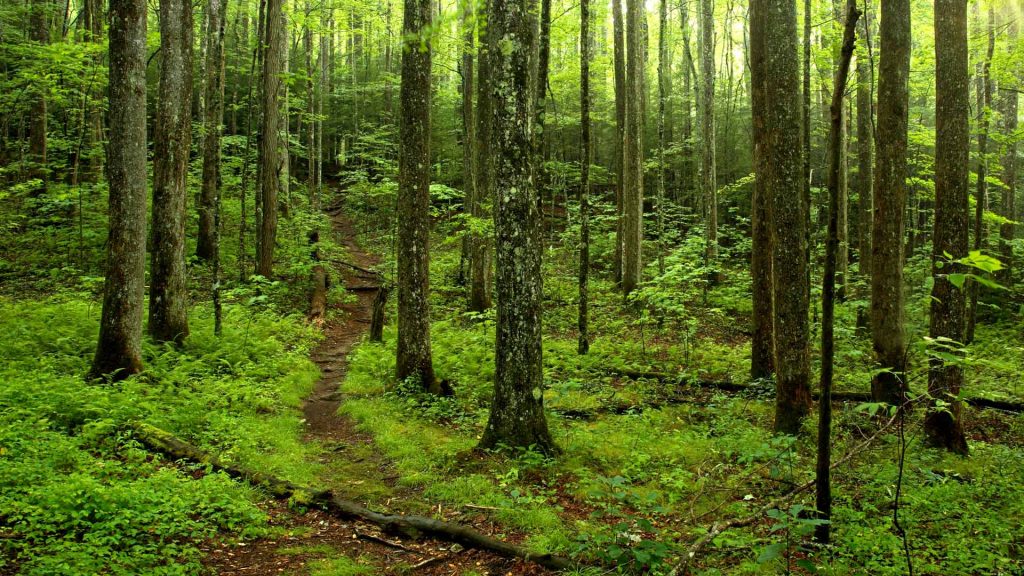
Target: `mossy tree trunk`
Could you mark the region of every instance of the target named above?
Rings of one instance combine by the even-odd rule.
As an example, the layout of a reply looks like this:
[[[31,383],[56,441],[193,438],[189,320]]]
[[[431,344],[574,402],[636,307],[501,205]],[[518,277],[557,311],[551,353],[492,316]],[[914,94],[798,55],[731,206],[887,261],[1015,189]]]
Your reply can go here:
[[[494,396],[486,429],[480,442],[480,448],[492,448],[502,445],[513,447],[531,447],[551,454],[556,448],[547,426],[543,404],[543,371],[541,337],[542,292],[540,219],[531,163],[536,82],[537,26],[535,0],[490,0],[487,13],[488,95],[491,102],[491,153],[494,160],[497,311]]]
[[[860,33],[864,40],[858,53],[856,70],[857,76],[856,102],[857,114],[857,174],[856,185],[858,197],[858,252],[860,276],[868,280],[872,266],[871,251],[871,227],[873,208],[873,195],[874,129],[873,74],[870,50],[867,44],[870,12],[866,12],[860,23]]]
[[[441,388],[433,370],[430,339],[429,284],[429,263],[430,201],[429,190],[430,168],[431,44],[428,36],[432,20],[432,0],[411,0],[405,3],[403,26],[404,41],[401,67],[398,214],[398,249],[397,268],[398,312],[397,379],[417,378],[424,389],[434,393],[441,393]]]
[[[872,340],[876,361],[883,369],[872,378],[872,395],[875,400],[901,406],[905,401],[906,338],[904,325],[903,254],[904,223],[906,210],[906,168],[908,108],[908,83],[911,43],[910,0],[887,0],[881,5],[880,40],[876,143],[877,154],[873,185],[872,257],[870,317]]]
[[[701,145],[701,192],[705,209],[705,253],[706,265],[715,267],[718,253],[717,226],[718,226],[715,135],[715,59],[714,36],[714,0],[700,0],[700,42],[699,59],[701,71],[700,125]]]
[[[626,53],[625,124],[623,164],[623,207],[622,216],[623,238],[622,243],[623,257],[622,290],[627,295],[640,285],[642,271],[643,203],[643,130],[644,126],[643,105],[645,87],[642,19],[646,18],[641,0],[626,0]]]
[[[768,187],[769,153],[767,149],[765,85],[766,73],[764,66],[765,57],[764,2],[756,1],[750,3],[750,62],[752,110],[753,159],[755,178],[752,202],[752,246],[751,259],[752,307],[751,379],[769,378],[773,372],[774,356],[772,274],[772,253],[771,238],[772,230],[770,197]]]
[[[589,350],[589,320],[588,316],[589,266],[590,259],[589,248],[590,237],[589,224],[590,165],[592,161],[590,114],[591,101],[590,88],[590,72],[591,48],[589,0],[581,0],[580,9],[580,44],[581,48],[580,63],[581,151],[581,177],[579,194],[580,234],[578,281],[578,354],[587,354]]]
[[[764,60],[764,109],[753,113],[765,115],[765,184],[772,212],[773,279],[776,394],[775,431],[795,435],[811,406],[808,319],[809,295],[806,250],[806,223],[804,200],[802,194],[802,160],[800,112],[800,66],[795,2],[773,0],[764,4],[758,24],[762,25]]]
[[[146,120],[146,59],[147,5],[144,0],[111,0],[109,8],[109,107],[110,139],[108,151],[109,210],[109,233],[107,241],[106,274],[98,345],[90,372],[91,377],[109,376],[115,379],[121,379],[142,370],[141,350],[143,305],[145,288],[147,147]]]
[[[161,57],[159,93],[154,139],[154,148],[151,269],[148,332],[156,342],[181,342],[188,334],[188,298],[184,251],[187,184],[191,143],[191,124],[193,77],[193,7],[189,0],[160,0],[160,27]]]
[[[948,280],[948,274],[960,271],[948,263],[946,252],[955,259],[965,256],[968,250],[969,131],[967,5],[966,0],[937,0],[935,8],[936,104],[935,215],[933,239],[933,285],[931,295],[929,336],[933,338],[947,338],[959,343],[964,340],[966,294]],[[953,401],[946,409],[939,409],[933,405],[925,416],[925,431],[930,444],[966,454],[967,445],[960,417],[960,402]],[[928,391],[935,401],[951,402],[951,396],[958,395],[964,379],[962,366],[933,357],[930,361]]]
[[[623,278],[623,207],[625,167],[626,95],[625,29],[623,18],[622,0],[612,0],[613,36],[613,67],[616,127],[614,148],[616,177],[615,191],[616,219],[615,241],[613,271],[616,284],[621,285]]]
[[[470,205],[470,216],[478,222],[489,217],[494,192],[493,171],[493,160],[491,156],[491,103],[489,99],[489,69],[487,63],[488,54],[485,40],[486,26],[478,26],[480,38],[478,45],[477,67],[476,142],[474,198]],[[470,236],[470,310],[481,312],[491,307],[492,280],[491,249],[491,238],[483,234],[475,233]],[[486,9],[481,5],[481,11],[477,12],[477,21],[486,14]]]
[[[260,174],[259,178],[260,186],[257,221],[257,250],[256,273],[269,278],[273,273],[273,262],[276,239],[281,163],[280,120],[283,97],[282,64],[284,33],[283,0],[266,0],[266,10],[261,41],[263,45],[263,67],[261,99],[262,123],[258,150]]]

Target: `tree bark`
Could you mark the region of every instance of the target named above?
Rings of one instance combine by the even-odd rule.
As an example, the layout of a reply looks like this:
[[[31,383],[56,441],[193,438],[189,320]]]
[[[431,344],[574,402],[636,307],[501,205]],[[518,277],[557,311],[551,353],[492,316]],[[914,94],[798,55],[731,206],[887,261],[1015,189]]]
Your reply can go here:
[[[767,149],[765,85],[766,75],[765,64],[765,27],[763,22],[765,5],[763,1],[753,1],[749,7],[750,30],[749,51],[751,80],[753,161],[755,176],[751,215],[752,235],[751,267],[752,297],[751,380],[769,378],[773,372],[774,354],[772,273],[772,245],[771,200],[768,187],[768,176],[770,155]]]
[[[282,64],[284,34],[282,28],[284,21],[282,0],[266,0],[266,12],[264,20],[263,50],[262,100],[261,105],[263,118],[259,144],[260,186],[257,221],[258,228],[256,273],[268,278],[273,275],[273,260],[276,241],[281,162],[280,125],[281,107],[283,99]]]
[[[715,267],[718,253],[717,230],[717,197],[715,135],[715,65],[714,42],[714,0],[700,0],[700,27],[701,31],[699,59],[701,70],[701,94],[700,103],[701,125],[701,192],[705,209],[706,244],[705,249],[706,266]]]
[[[488,422],[480,443],[481,448],[533,446],[540,451],[552,453],[556,448],[547,426],[543,404],[543,371],[541,337],[542,293],[540,220],[531,164],[536,77],[537,24],[535,0],[489,0],[486,41],[489,78],[487,89],[491,105],[491,154],[494,160],[495,216],[497,259],[496,289],[497,293],[496,364],[494,394]]]
[[[773,268],[776,392],[775,431],[794,435],[811,408],[808,321],[809,297],[806,251],[805,208],[801,192],[802,180],[802,157],[799,103],[800,71],[796,8],[794,2],[773,0],[763,6],[764,45],[765,109],[754,113],[765,115],[766,189],[771,201],[773,225]]]
[[[873,208],[873,179],[874,145],[873,130],[874,121],[873,82],[873,71],[867,46],[857,54],[857,91],[856,95],[857,117],[857,178],[856,183],[858,198],[858,246],[859,269],[861,277],[869,280],[872,267],[871,251],[871,227]],[[866,43],[870,17],[869,11],[860,22],[860,32]]]
[[[967,6],[966,0],[937,0],[935,8],[936,106],[935,213],[933,240],[933,284],[930,303],[930,337],[959,343],[964,340],[966,299],[964,291],[949,282],[948,273],[962,272],[959,266],[951,266],[945,254],[955,259],[965,257],[968,251],[968,206],[970,133],[969,128]],[[952,398],[958,395],[963,382],[963,368],[959,365],[946,363],[934,355],[930,360],[928,386],[933,403],[925,417],[925,431],[929,443],[965,455],[968,449],[962,426],[960,403]],[[934,405],[937,400],[950,404],[944,409],[939,409]]]
[[[870,317],[873,347],[877,363],[884,369],[872,378],[872,394],[876,401],[902,406],[905,400],[906,337],[904,328],[903,255],[904,220],[906,201],[906,167],[908,104],[908,83],[911,42],[910,0],[888,0],[881,5],[881,35],[876,142],[877,153],[873,194],[874,214],[872,225],[872,258]]]
[[[624,30],[622,0],[612,0],[613,36],[613,64],[616,128],[614,149],[615,153],[616,184],[615,191],[616,219],[614,258],[614,282],[621,286],[623,279],[623,207],[625,171],[626,90],[625,34]]]
[[[834,310],[837,297],[837,278],[845,245],[842,238],[844,191],[845,187],[843,169],[846,155],[844,98],[850,65],[854,49],[856,23],[860,15],[855,0],[847,0],[843,38],[838,54],[831,104],[828,188],[829,192],[829,215],[822,292],[822,306],[821,365],[816,470],[816,508],[820,519],[830,520],[832,505],[831,482],[831,456],[832,386],[835,347],[834,336]],[[815,526],[815,540],[823,544],[829,544],[831,536],[830,523]]]
[[[141,349],[143,304],[145,286],[146,226],[146,189],[147,175],[146,152],[146,2],[142,0],[110,0],[109,53],[109,103],[110,141],[108,149],[109,209],[109,233],[107,241],[107,266],[98,345],[89,376],[95,378],[106,376],[118,380],[142,371]]]
[[[626,296],[639,286],[642,273],[643,206],[643,146],[644,55],[642,51],[642,35],[641,22],[646,16],[641,0],[626,0],[626,51],[625,122],[623,165],[623,211],[622,215],[623,237],[623,259],[622,290]]]
[[[399,380],[415,378],[424,389],[432,393],[441,393],[441,386],[434,373],[431,354],[429,302],[429,260],[430,204],[429,187],[431,162],[430,141],[431,71],[431,45],[429,36],[432,19],[432,0],[410,0],[405,3],[403,25],[405,39],[402,56],[400,98],[400,125],[398,212],[398,317],[397,376]]]
[[[474,198],[470,205],[470,216],[478,221],[489,219],[494,192],[493,171],[493,160],[491,156],[491,120],[492,110],[489,98],[489,68],[487,64],[486,27],[478,27],[480,38],[478,48],[477,81],[476,142]],[[470,238],[470,309],[480,313],[491,307],[492,280],[491,251],[491,237],[481,234],[473,234]],[[485,6],[481,5],[481,9],[486,10]]]
[[[211,260],[218,249],[218,238],[217,223],[219,212],[220,168],[220,149],[223,132],[224,104],[224,68],[225,62],[224,37],[227,0],[209,0],[206,39],[207,44],[204,86],[205,110],[204,108],[202,185],[198,203],[199,225],[196,254],[201,260]]]
[[[984,213],[988,205],[988,187],[987,183],[988,171],[988,136],[992,98],[991,66],[995,48],[995,25],[994,10],[990,4],[988,16],[987,50],[983,61],[980,65],[980,74],[978,80],[977,102],[978,106],[978,156],[975,198],[975,208],[973,248],[979,252],[986,246],[987,227],[984,221]],[[979,286],[977,282],[968,281],[969,298],[967,323],[963,342],[969,344],[974,340],[977,317]]]
[[[581,140],[581,178],[579,194],[580,235],[578,279],[578,353],[582,355],[589,352],[589,320],[588,316],[589,266],[590,259],[589,248],[590,237],[589,224],[590,165],[592,161],[590,113],[591,100],[590,91],[590,68],[591,54],[590,15],[589,0],[580,0],[580,74]],[[663,7],[666,0],[662,0]]]
[[[1000,180],[1004,187],[1001,199],[1001,215],[1011,221],[1016,221],[1017,158],[1018,146],[1017,138],[1013,136],[1018,130],[1018,91],[1010,87],[1000,89],[999,107],[1002,126],[1002,133],[1006,139],[1000,176]],[[1012,246],[1015,225],[1011,222],[1000,225],[1000,253],[1004,268],[1000,277],[1003,283],[1007,285],[1012,284],[1014,261]],[[1012,52],[1017,46],[1019,25],[1014,16],[1010,15],[1007,23],[1008,51]],[[1019,75],[1020,67],[1019,62],[1015,67]]]
[[[161,62],[158,106],[154,138],[154,148],[151,269],[148,331],[156,342],[182,342],[188,335],[188,299],[184,252],[187,181],[191,145],[193,16],[191,2],[187,0],[160,0],[160,14]]]
[[[34,188],[34,194],[40,194],[46,191],[49,171],[47,159],[47,121],[48,109],[47,102],[48,82],[41,80],[34,82],[30,114],[29,135],[29,178],[40,179],[40,184]],[[30,38],[42,48],[50,43],[50,27],[51,7],[50,0],[33,0],[30,9]]]

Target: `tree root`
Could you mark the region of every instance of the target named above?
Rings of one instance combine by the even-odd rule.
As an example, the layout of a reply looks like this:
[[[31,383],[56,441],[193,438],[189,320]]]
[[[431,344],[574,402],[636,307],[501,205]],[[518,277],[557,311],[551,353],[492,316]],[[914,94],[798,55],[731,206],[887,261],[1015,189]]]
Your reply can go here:
[[[375,512],[355,502],[340,498],[330,491],[303,487],[267,474],[263,474],[223,462],[215,455],[208,453],[168,432],[144,423],[132,423],[130,427],[138,441],[146,448],[172,458],[186,460],[207,465],[232,477],[259,486],[278,499],[292,499],[307,505],[319,507],[338,518],[360,520],[380,526],[385,532],[407,538],[431,537],[439,540],[457,543],[466,547],[489,551],[504,557],[525,560],[555,571],[566,570],[576,565],[569,559],[549,554],[538,554],[521,547],[493,538],[467,526],[426,517]]]

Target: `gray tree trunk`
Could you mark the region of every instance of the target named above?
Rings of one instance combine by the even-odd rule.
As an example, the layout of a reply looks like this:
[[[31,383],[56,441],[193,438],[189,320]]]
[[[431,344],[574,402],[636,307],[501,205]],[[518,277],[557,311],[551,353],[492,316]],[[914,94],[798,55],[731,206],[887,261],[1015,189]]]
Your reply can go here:
[[[30,113],[29,136],[29,177],[41,180],[40,185],[33,191],[38,194],[45,191],[48,178],[47,147],[47,120],[48,110],[47,101],[48,83],[44,81],[33,82],[35,86]],[[33,0],[30,9],[30,31],[31,39],[42,47],[50,44],[50,20],[52,7],[49,0]]]
[[[625,98],[626,102],[623,169],[623,260],[622,291],[627,295],[637,288],[641,280],[642,268],[643,211],[643,136],[644,118],[643,113],[644,85],[644,60],[641,22],[646,16],[641,0],[626,0],[626,75]]]
[[[1003,153],[1000,179],[1004,187],[1001,199],[1001,215],[1012,221],[1016,221],[1017,158],[1018,146],[1017,139],[1012,136],[1018,130],[1018,93],[1013,85],[1000,89],[999,107],[1001,122],[1001,133],[1007,138]],[[1014,237],[1014,223],[1005,223],[1000,226],[1000,253],[1004,268],[1000,279],[1008,285],[1012,282],[1014,263],[1012,244]],[[1007,17],[1008,50],[1012,52],[1017,47],[1018,31],[1019,25],[1013,15]],[[1019,62],[1016,66],[1019,75],[1020,67]]]
[[[612,0],[613,36],[613,55],[616,133],[614,148],[615,153],[616,186],[615,191],[616,213],[616,223],[614,257],[614,281],[620,286],[623,279],[623,228],[624,224],[623,208],[625,169],[626,93],[625,30],[623,19],[622,0]]]
[[[188,296],[184,253],[187,182],[191,144],[193,20],[192,5],[189,0],[160,0],[161,61],[158,105],[154,138],[153,196],[152,217],[152,247],[148,331],[156,342],[181,342],[188,334]]]
[[[902,406],[905,399],[906,338],[904,324],[903,261],[903,246],[906,197],[906,166],[908,107],[908,83],[911,43],[910,0],[887,0],[881,5],[880,42],[876,143],[877,152],[873,193],[874,216],[872,224],[872,258],[870,317],[873,347],[877,363],[884,369],[872,378],[872,396],[877,401]]]
[[[475,219],[485,219],[489,217],[494,193],[493,170],[493,160],[491,156],[491,118],[492,114],[488,83],[489,71],[487,60],[488,54],[485,39],[486,27],[478,27],[480,36],[477,69],[477,103],[476,118],[477,128],[475,136],[476,143],[474,200],[470,205],[470,215]],[[492,238],[479,234],[471,236],[470,255],[470,310],[481,312],[491,307],[492,278],[491,249]],[[486,12],[486,7],[481,4],[481,8]]]
[[[550,453],[557,450],[547,427],[543,404],[542,319],[542,278],[541,273],[542,243],[537,198],[531,166],[536,77],[537,39],[536,0],[490,0],[487,13],[488,94],[491,101],[491,151],[494,159],[497,290],[496,360],[494,395],[487,425],[480,443],[480,448],[492,448],[502,445],[513,447],[532,447]]]
[[[873,182],[874,140],[873,135],[874,115],[872,64],[866,47],[857,54],[857,91],[856,95],[857,117],[857,175],[856,184],[858,199],[859,270],[862,277],[869,280],[872,266],[871,251],[871,227],[873,208]],[[865,38],[864,46],[867,41],[866,34],[870,16],[867,12],[861,22],[860,31]]]
[[[424,389],[434,393],[441,393],[441,387],[435,376],[432,361],[430,340],[429,289],[429,256],[430,208],[429,185],[431,161],[430,146],[431,54],[429,39],[423,49],[420,36],[429,32],[432,19],[432,0],[410,0],[405,3],[403,26],[405,41],[402,56],[400,98],[400,126],[398,213],[398,256],[397,260],[398,316],[397,379],[416,378]]]
[[[705,251],[706,265],[715,267],[718,253],[717,230],[717,184],[716,180],[715,107],[714,103],[715,93],[714,10],[714,0],[700,0],[700,45],[699,58],[701,70],[701,96],[700,100],[701,128],[701,192],[705,209],[706,242]]]
[[[256,273],[269,278],[273,273],[273,260],[276,241],[281,162],[280,125],[281,107],[283,100],[282,64],[284,31],[283,0],[266,0],[266,12],[264,20],[263,49],[263,67],[261,105],[263,118],[258,151],[260,172],[260,188],[257,221],[258,227]]]
[[[968,255],[969,130],[967,0],[935,0],[936,92],[935,217],[933,239],[933,285],[930,304],[930,338],[950,338],[956,343],[964,340],[966,298],[964,291],[950,283],[947,274],[960,271],[947,263],[946,252],[955,259]],[[930,408],[925,417],[925,431],[929,443],[963,454],[968,451],[960,416],[960,403],[951,398],[958,395],[963,382],[963,367],[956,364],[947,364],[934,356],[930,361],[928,384],[929,394],[936,400],[951,402],[947,409]]]
[[[206,53],[204,87],[205,106],[204,111],[202,185],[198,203],[199,225],[196,254],[201,260],[212,260],[219,247],[219,233],[217,226],[219,215],[220,169],[220,148],[224,127],[224,68],[225,62],[224,37],[227,0],[209,0],[206,39]]]
[[[765,61],[765,31],[764,17],[765,1],[752,1],[749,7],[750,31],[749,49],[752,109],[753,160],[755,179],[752,203],[752,250],[751,255],[752,311],[751,374],[753,380],[770,377],[773,371],[774,357],[772,270],[772,245],[771,200],[768,187],[769,155],[767,148],[765,85],[766,76]]]
[[[108,154],[109,202],[109,233],[107,243],[107,263],[103,303],[97,349],[90,372],[91,377],[109,376],[117,380],[142,371],[141,347],[143,306],[145,285],[147,148],[146,143],[146,56],[147,6],[145,0],[110,0],[109,53],[109,122],[111,127]]]
[[[591,45],[589,0],[581,0],[580,9],[580,67],[581,147],[580,153],[581,177],[579,196],[580,234],[578,280],[578,354],[588,354],[590,341],[589,334],[588,302],[590,257],[589,250],[590,235],[589,226],[590,165],[593,158],[591,142],[590,109],[591,105],[590,86],[590,77]],[[661,0],[664,7],[665,0]]]
[[[806,250],[806,224],[804,200],[802,196],[802,158],[800,112],[800,65],[795,2],[782,0],[765,0],[761,7],[764,41],[764,110],[754,112],[765,116],[766,189],[771,201],[772,219],[773,275],[776,394],[775,431],[795,435],[811,406],[808,312],[809,296]]]

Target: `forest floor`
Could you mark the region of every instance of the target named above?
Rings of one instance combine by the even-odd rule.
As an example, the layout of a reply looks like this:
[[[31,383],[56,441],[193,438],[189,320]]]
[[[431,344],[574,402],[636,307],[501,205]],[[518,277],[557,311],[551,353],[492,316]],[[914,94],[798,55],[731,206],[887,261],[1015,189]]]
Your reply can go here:
[[[295,510],[280,501],[268,500],[262,504],[281,537],[244,542],[212,539],[203,550],[207,554],[204,564],[211,572],[222,575],[254,576],[286,574],[291,575],[332,576],[364,574],[419,574],[424,575],[491,574],[519,575],[548,573],[543,568],[476,550],[464,550],[460,545],[430,540],[407,542],[381,532],[380,528],[369,523],[344,521],[318,510]],[[375,445],[372,436],[358,430],[352,417],[338,412],[345,399],[339,388],[348,371],[348,355],[369,330],[372,305],[380,279],[354,267],[334,264],[350,298],[332,303],[323,328],[323,340],[310,356],[322,374],[302,407],[305,423],[304,442],[315,445],[321,467],[319,487],[327,488],[344,497],[359,500],[364,496],[383,505],[388,512],[401,513],[411,507],[424,506],[415,489],[397,486],[398,473],[393,464]],[[358,245],[355,225],[341,209],[328,210],[335,240],[346,249],[350,264],[370,270],[379,260]],[[480,515],[473,515],[475,528],[492,534],[497,527]],[[438,507],[429,511],[450,520],[452,513]]]

